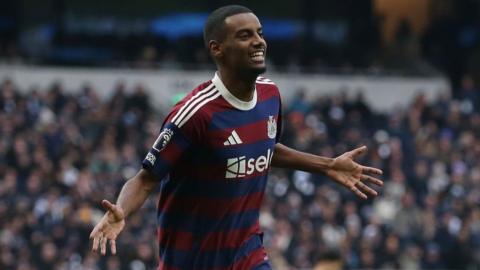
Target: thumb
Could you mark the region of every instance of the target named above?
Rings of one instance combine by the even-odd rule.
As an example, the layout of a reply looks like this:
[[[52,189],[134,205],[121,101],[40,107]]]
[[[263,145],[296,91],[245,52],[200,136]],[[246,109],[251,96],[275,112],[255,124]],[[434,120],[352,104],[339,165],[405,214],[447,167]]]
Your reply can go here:
[[[362,146],[360,147],[355,149],[351,151],[352,158],[353,157],[355,157],[366,152],[367,151],[367,147],[366,146]]]
[[[102,201],[102,205],[106,210],[111,212],[114,216],[115,218],[119,219],[123,219],[123,214],[119,208],[119,207],[105,199],[103,200]]]

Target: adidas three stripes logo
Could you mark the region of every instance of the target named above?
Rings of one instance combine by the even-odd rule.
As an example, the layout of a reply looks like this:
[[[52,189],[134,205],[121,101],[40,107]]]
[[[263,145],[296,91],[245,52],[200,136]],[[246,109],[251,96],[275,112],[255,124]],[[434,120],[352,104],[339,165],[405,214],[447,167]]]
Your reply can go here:
[[[224,143],[225,146],[227,146],[239,144],[243,143],[239,136],[238,135],[235,130],[233,130],[228,138]]]

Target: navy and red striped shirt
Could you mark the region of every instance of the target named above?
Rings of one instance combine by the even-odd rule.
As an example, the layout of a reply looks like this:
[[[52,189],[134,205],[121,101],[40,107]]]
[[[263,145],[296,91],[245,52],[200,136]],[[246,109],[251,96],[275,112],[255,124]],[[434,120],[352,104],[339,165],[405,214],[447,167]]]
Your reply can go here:
[[[144,160],[143,167],[155,175],[161,182],[161,190],[158,205],[158,232],[160,269],[249,269],[268,260],[261,240],[261,231],[259,227],[259,212],[264,195],[268,173],[275,146],[278,141],[281,128],[281,102],[278,89],[272,81],[263,77],[258,77],[252,101],[246,102],[238,99],[229,92],[216,73],[213,79],[200,85],[175,106],[164,122],[161,133]]]

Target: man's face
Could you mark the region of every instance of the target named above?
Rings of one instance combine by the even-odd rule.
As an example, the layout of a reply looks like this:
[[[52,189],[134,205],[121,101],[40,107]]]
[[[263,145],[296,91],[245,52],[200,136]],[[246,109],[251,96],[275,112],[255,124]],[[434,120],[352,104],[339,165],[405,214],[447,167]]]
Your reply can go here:
[[[226,66],[231,68],[240,72],[251,72],[255,75],[258,75],[266,71],[266,67],[265,60],[267,44],[263,37],[263,32],[262,27],[257,17],[252,13],[243,13],[227,17],[225,21],[225,37],[220,47],[222,52],[221,60]]]

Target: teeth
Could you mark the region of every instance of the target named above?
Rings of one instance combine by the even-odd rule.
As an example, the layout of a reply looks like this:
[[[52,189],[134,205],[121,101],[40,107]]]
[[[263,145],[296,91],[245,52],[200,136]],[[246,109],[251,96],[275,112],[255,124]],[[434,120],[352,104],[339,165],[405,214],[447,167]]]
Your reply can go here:
[[[252,54],[251,53],[251,57],[263,57],[264,56],[264,52],[263,51],[259,51],[257,52],[256,52]]]

